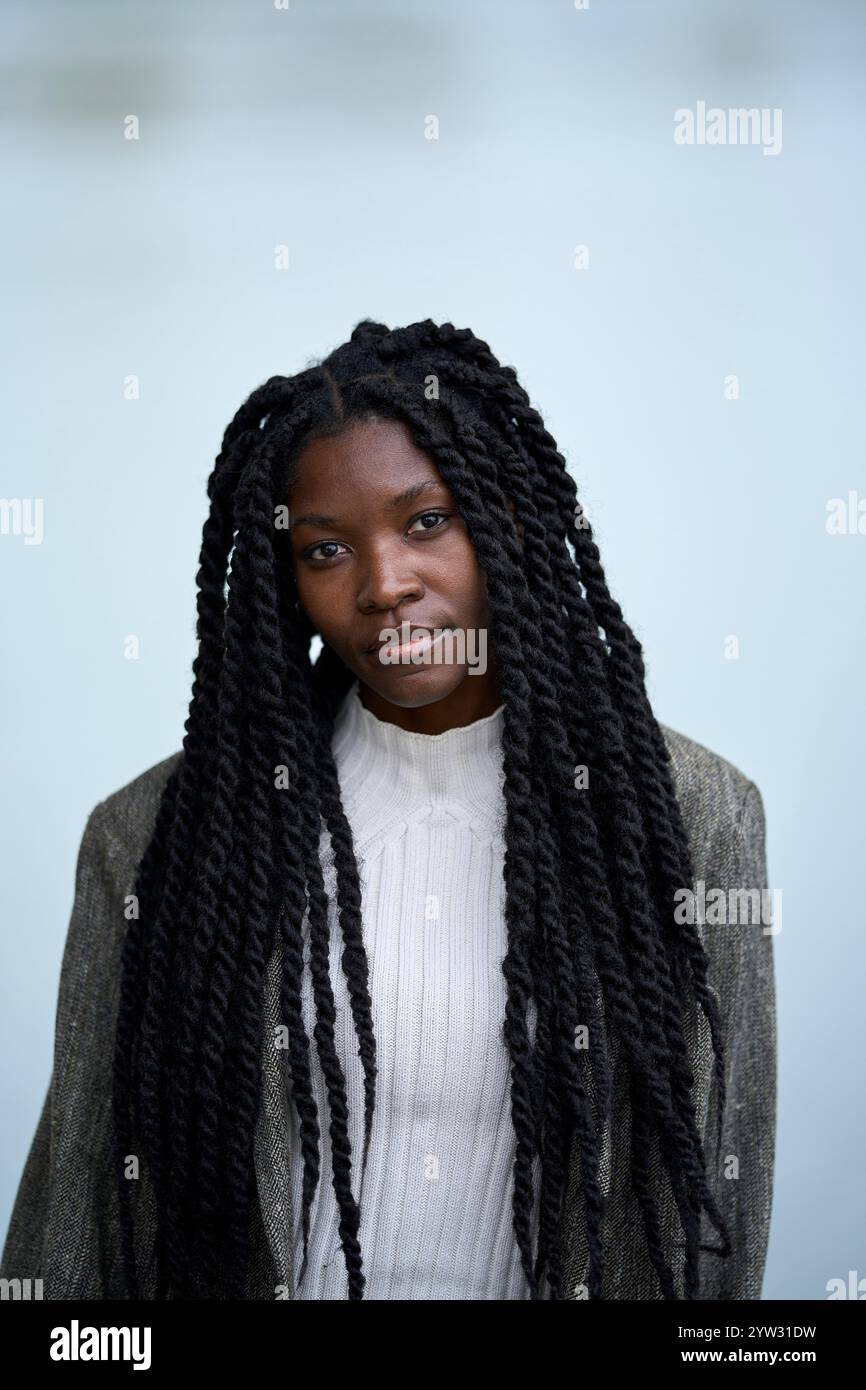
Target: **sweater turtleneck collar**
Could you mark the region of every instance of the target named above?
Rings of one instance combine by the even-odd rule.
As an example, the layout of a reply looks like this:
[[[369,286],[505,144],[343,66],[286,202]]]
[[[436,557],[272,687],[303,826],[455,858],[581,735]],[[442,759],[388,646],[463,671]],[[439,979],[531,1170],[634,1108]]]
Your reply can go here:
[[[332,743],[346,814],[357,822],[356,847],[376,840],[392,826],[432,806],[484,823],[486,830],[501,826],[504,812],[501,803],[504,705],[486,717],[437,735],[412,732],[378,718],[361,701],[359,680],[353,681],[335,717]]]

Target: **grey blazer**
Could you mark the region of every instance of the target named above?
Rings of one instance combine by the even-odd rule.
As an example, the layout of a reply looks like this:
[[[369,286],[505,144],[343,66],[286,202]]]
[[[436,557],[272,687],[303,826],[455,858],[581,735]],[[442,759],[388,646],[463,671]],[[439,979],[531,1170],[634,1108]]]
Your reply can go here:
[[[59,984],[52,1075],[16,1198],[0,1267],[0,1279],[42,1279],[45,1299],[106,1299],[122,1296],[121,1262],[116,1193],[109,1175],[111,1067],[127,894],[133,891],[136,866],[148,840],[165,782],[179,752],[143,773],[96,806],[86,823],[77,863],[75,894]],[[715,1146],[716,1087],[709,1030],[703,1011],[692,1008],[686,1018],[686,1037],[695,1078],[693,1097],[706,1148],[708,1179],[731,1234],[735,1251],[727,1260],[701,1253],[702,1298],[760,1299],[771,1210],[776,1124],[776,1036],[772,930],[755,922],[697,925],[710,959],[709,982],[718,999],[726,1049],[727,1094],[721,1150]],[[736,767],[685,736],[663,726],[692,853],[695,878],[710,888],[759,890],[767,888],[763,805],[759,790]],[[286,1052],[268,1044],[279,1021],[280,946],[269,962],[263,997],[262,1096],[255,1137],[255,1169],[259,1201],[253,1206],[253,1247],[248,1298],[292,1300],[292,1209],[287,1118],[289,1101]],[[603,1139],[600,1180],[607,1199],[605,1299],[660,1299],[662,1295],[645,1247],[639,1204],[631,1191],[626,1077],[615,1038],[611,1042],[612,1108]],[[587,1256],[577,1157],[574,1153],[561,1231],[566,1298],[584,1299]],[[133,1186],[133,1215],[142,1297],[154,1298],[155,1205],[145,1172]],[[680,1298],[682,1234],[670,1186],[656,1151],[651,1160],[654,1189]],[[701,1232],[711,1244],[718,1240],[704,1213]]]

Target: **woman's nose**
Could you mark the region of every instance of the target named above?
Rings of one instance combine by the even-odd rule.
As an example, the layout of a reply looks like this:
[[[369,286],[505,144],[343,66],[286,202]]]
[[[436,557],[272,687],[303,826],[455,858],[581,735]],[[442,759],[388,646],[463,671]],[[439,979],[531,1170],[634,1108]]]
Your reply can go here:
[[[358,593],[358,606],[362,609],[375,608],[385,610],[395,609],[404,600],[420,597],[423,592],[423,587],[411,563],[411,558],[399,541],[396,546],[385,544],[369,552]]]

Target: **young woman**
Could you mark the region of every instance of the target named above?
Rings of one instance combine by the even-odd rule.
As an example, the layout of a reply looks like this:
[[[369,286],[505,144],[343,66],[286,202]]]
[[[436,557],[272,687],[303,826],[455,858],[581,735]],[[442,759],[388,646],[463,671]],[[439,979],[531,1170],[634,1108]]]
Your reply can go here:
[[[517,379],[472,332],[426,321],[396,331],[366,320],[323,363],[256,389],[229,425],[211,477],[198,580],[198,653],[183,749],[98,805],[85,828],[60,988],[52,1080],[17,1198],[3,1259],[4,1277],[43,1277],[45,1297],[384,1299],[760,1298],[770,1211],[775,1127],[775,1023],[771,934],[759,920],[713,926],[680,908],[697,882],[737,898],[766,886],[763,806],[757,787],[725,760],[655,721],[645,691],[641,649],[607,588],[598,550],[562,457]]]

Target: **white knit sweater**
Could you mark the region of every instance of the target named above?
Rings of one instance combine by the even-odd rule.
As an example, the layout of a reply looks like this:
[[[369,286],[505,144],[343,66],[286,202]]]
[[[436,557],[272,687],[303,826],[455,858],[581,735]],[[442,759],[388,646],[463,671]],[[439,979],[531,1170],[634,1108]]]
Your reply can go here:
[[[340,955],[342,946],[329,841],[324,837],[325,882],[331,901],[331,976],[337,1011],[336,1044],[347,1085],[354,1197],[361,1200],[360,1242],[365,1278],[364,1300],[484,1300],[529,1298],[512,1224],[514,1133],[511,1117],[509,1058],[502,1034],[507,989],[500,965],[506,951],[501,737],[504,707],[470,725],[433,736],[406,731],[373,715],[361,702],[356,680],[337,714],[332,744],[359,866],[363,920],[378,1068],[376,1102],[363,1194],[359,1193],[363,1137],[363,1073]],[[313,1036],[315,1015],[308,963],[304,971],[303,1004],[320,1126],[321,1178],[312,1204],[308,1265],[295,1297],[308,1300],[348,1298],[348,1278],[338,1231],[338,1209],[333,1188],[326,1091]],[[302,1264],[301,1189],[303,1171],[294,1105],[290,1105],[296,1285]]]

